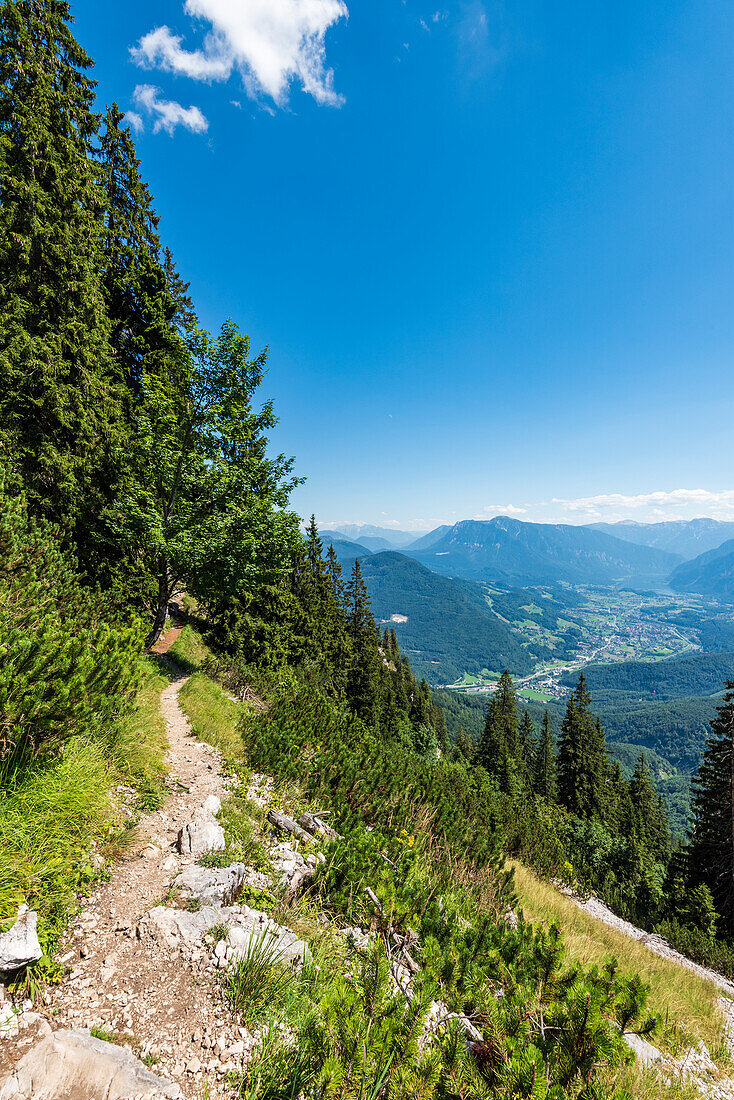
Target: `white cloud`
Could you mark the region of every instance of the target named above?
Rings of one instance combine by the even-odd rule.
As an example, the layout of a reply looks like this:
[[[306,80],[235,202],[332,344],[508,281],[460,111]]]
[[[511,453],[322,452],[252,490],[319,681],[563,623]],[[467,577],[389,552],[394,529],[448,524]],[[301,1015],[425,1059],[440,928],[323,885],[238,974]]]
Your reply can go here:
[[[131,56],[138,65],[149,69],[158,68],[164,71],[187,76],[193,79],[207,81],[226,80],[231,74],[233,61],[226,51],[226,42],[215,34],[208,35],[204,44],[204,50],[187,51],[181,47],[182,38],[173,34],[167,26],[161,26],[143,36],[136,47],[131,48]]]
[[[734,518],[734,490],[721,490],[689,489],[681,488],[672,490],[660,490],[647,493],[635,494],[610,493],[572,499],[553,498],[550,503],[567,517],[571,517],[577,522],[600,520],[612,521],[631,518],[646,521],[693,518],[703,515],[713,518],[724,519]]]
[[[141,133],[144,128],[144,123],[141,115],[134,111],[127,111],[124,116],[124,120],[133,130],[137,134]]]
[[[330,27],[349,14],[344,0],[185,0],[184,9],[189,16],[205,21],[211,28],[204,40],[203,49],[189,50],[182,47],[182,37],[173,34],[167,26],[159,27],[145,35],[131,51],[132,58],[142,67],[155,68],[205,81],[227,80],[235,69],[240,72],[248,94],[254,97],[264,94],[280,105],[286,101],[290,84],[295,80],[320,104],[339,106],[343,100],[334,88],[333,71],[326,66],[325,35]]]
[[[492,505],[484,507],[483,511],[485,515],[476,517],[482,519],[486,516],[493,517],[501,515],[512,516],[519,516],[527,514],[529,508],[508,504]]]
[[[208,128],[208,121],[197,106],[184,107],[178,102],[160,99],[160,89],[152,85],[138,85],[135,89],[133,97],[135,104],[154,119],[153,132],[157,133],[164,129],[171,137],[179,124],[194,133],[205,133]]]

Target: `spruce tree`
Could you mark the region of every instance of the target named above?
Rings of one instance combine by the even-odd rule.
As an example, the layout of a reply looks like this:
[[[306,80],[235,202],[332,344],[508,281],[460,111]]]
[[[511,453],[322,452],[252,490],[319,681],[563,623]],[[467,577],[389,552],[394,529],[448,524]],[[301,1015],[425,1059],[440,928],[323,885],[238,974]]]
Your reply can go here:
[[[525,710],[518,729],[518,764],[524,781],[530,785],[533,770],[536,748],[535,728],[527,710]]]
[[[690,881],[694,886],[703,883],[709,887],[718,911],[730,933],[734,931],[734,785],[732,781],[734,766],[734,681],[727,681],[724,699],[711,726],[713,736],[707,740],[706,748],[692,786],[692,809],[694,821],[688,860]]]
[[[170,379],[169,384],[175,384],[176,367],[186,352],[174,323],[176,308],[162,260],[157,230],[159,220],[153,208],[151,195],[140,173],[140,164],[129,128],[123,125],[123,114],[114,103],[106,112],[99,145],[99,173],[106,200],[102,241],[103,261],[102,284],[111,325],[111,342],[116,362],[133,405],[141,399],[144,374],[157,373]]]
[[[555,749],[549,714],[546,709],[544,716],[540,737],[536,745],[533,774],[533,784],[536,794],[550,802],[556,802],[558,795],[558,789],[556,768]]]
[[[379,636],[370,607],[370,602],[358,559],[355,560],[348,591],[349,606],[348,617],[348,627],[353,650],[352,663],[347,680],[347,697],[354,711],[369,725],[375,725],[379,718],[379,681],[380,677]]]
[[[172,320],[179,332],[184,335],[189,333],[198,327],[198,319],[189,292],[190,284],[183,279],[179,273],[172,253],[169,248],[164,247],[162,252],[163,266],[167,281],[168,291],[173,302],[174,311]]]
[[[518,703],[512,678],[506,669],[500,678],[488,708],[483,732],[476,749],[475,762],[483,767],[491,775],[495,777],[503,790],[510,790],[518,768]]]
[[[581,673],[575,690],[569,698],[563,722],[558,754],[558,781],[559,801],[572,813],[582,818],[603,817],[605,808],[607,771],[606,748],[604,732],[599,721],[591,712],[591,697],[586,686],[585,676]]]
[[[109,325],[98,277],[103,266],[100,239],[104,195],[95,178],[92,149],[99,118],[93,113],[95,83],[85,74],[93,63],[71,34],[69,5],[63,0],[0,0],[0,295],[0,456],[8,463],[14,485],[24,484],[31,509],[54,519],[71,520],[79,547],[84,552],[108,497],[107,487],[113,478],[109,468],[122,446],[118,391],[109,343]]]
[[[670,838],[666,811],[660,797],[656,794],[651,774],[643,751],[636,765],[629,787],[629,791],[633,812],[633,827],[640,841],[655,859],[660,862],[667,862],[670,852]]]

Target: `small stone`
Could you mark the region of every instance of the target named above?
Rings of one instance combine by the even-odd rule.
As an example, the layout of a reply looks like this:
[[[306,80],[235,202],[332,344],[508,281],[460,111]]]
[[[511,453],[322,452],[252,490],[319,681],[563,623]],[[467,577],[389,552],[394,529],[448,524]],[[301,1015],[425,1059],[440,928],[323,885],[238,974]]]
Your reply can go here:
[[[195,1057],[186,1064],[186,1069],[188,1073],[193,1074],[200,1072],[202,1065],[201,1061]]]

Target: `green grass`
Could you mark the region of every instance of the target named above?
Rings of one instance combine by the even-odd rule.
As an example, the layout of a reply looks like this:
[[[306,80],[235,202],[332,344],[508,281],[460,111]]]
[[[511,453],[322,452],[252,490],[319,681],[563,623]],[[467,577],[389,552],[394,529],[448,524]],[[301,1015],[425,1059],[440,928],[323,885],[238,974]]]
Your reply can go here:
[[[676,1050],[696,1039],[702,1039],[713,1053],[722,1045],[723,1019],[718,1004],[720,993],[717,987],[671,961],[655,954],[643,945],[589,915],[549,884],[539,879],[523,866],[514,863],[515,875],[514,882],[523,912],[532,923],[539,925],[555,924],[563,931],[563,941],[569,961],[577,961],[585,966],[602,963],[611,956],[617,957],[624,973],[637,973],[650,988],[649,1009],[659,1017],[663,1024],[662,1045]]]
[[[137,790],[139,807],[160,801],[166,733],[158,704],[159,692],[168,681],[153,661],[146,658],[142,664],[142,680],[135,710],[112,731],[96,731],[70,739],[57,756],[34,762],[6,779],[0,791],[0,921],[9,922],[23,901],[39,913],[39,937],[46,953],[52,952],[66,921],[77,904],[76,895],[89,889],[105,872],[92,858],[95,851],[109,854],[124,833],[127,822],[113,802],[112,788],[121,781]]]
[[[117,1043],[118,1039],[116,1033],[110,1031],[98,1026],[92,1026],[89,1033],[94,1037],[102,1041],[109,1043]]]
[[[164,665],[149,656],[141,659],[142,680],[133,713],[122,720],[111,735],[110,750],[113,761],[120,776],[138,791],[138,804],[140,809],[146,812],[156,809],[162,803],[165,793],[163,778],[165,771],[164,760],[168,742],[165,723],[160,706],[160,694],[170,680]]]
[[[229,767],[243,766],[243,748],[241,735],[236,728],[241,711],[241,705],[229,698],[219,686],[201,672],[194,672],[179,691],[179,701],[190,721],[195,736],[218,749]]]
[[[224,989],[226,999],[236,1016],[251,1026],[260,1023],[283,1003],[289,988],[297,979],[292,968],[283,963],[278,949],[276,938],[272,933],[266,932],[258,936],[253,935],[242,953],[237,955],[226,972]]]
[[[200,669],[206,660],[212,656],[211,651],[200,636],[191,625],[187,624],[177,639],[168,651],[168,656],[176,662],[184,671],[192,673]]]

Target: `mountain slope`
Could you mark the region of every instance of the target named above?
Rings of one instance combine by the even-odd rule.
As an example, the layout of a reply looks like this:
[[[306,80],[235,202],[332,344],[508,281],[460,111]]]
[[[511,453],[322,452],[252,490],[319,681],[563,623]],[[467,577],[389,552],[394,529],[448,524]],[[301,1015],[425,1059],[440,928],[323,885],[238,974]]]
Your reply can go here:
[[[629,661],[606,664],[587,665],[584,670],[589,689],[597,702],[623,703],[628,695],[632,704],[648,700],[659,701],[695,696],[710,696],[721,692],[724,681],[734,677],[734,653],[716,653],[712,654],[697,654],[661,661]],[[577,674],[567,674],[559,681],[570,689],[576,684]]]
[[[432,546],[442,538],[445,534],[451,530],[451,525],[441,525],[435,529],[421,536],[403,548],[405,553],[412,554],[413,550],[427,549]]]
[[[489,521],[461,521],[453,526],[433,545],[408,549],[409,555],[435,571],[476,580],[487,580],[519,585],[543,584],[559,582],[611,585],[634,582],[649,585],[662,582],[681,559],[656,549],[639,546],[586,527],[521,522],[507,517],[496,517]]]
[[[725,522],[707,518],[699,518],[691,520],[670,521],[650,524],[625,521],[614,523],[597,523],[588,525],[591,529],[598,530],[613,536],[636,544],[655,548],[679,555],[686,560],[690,560],[710,550],[716,549],[725,541],[734,538],[734,522]]]
[[[490,610],[481,589],[473,584],[440,576],[410,558],[395,552],[386,552],[372,556],[361,562],[364,577],[372,603],[372,610],[378,620],[389,621],[393,615],[406,616],[406,622],[392,622],[400,644],[406,651],[415,672],[426,677],[431,683],[452,682],[466,673],[476,675],[484,669],[501,672],[506,666],[517,675],[531,671],[532,662],[528,654],[506,624]]]
[[[730,539],[719,547],[682,564],[674,570],[669,579],[670,587],[679,592],[694,592],[712,596],[730,602],[734,602],[734,539]]]

